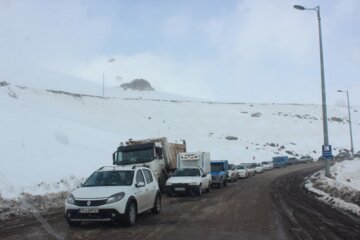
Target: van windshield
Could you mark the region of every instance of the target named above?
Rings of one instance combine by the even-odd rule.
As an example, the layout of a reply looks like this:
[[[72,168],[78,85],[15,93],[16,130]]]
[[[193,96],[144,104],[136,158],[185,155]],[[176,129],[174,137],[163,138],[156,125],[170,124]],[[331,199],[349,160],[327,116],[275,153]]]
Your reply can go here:
[[[174,172],[173,176],[200,176],[200,172],[199,169],[178,169]]]

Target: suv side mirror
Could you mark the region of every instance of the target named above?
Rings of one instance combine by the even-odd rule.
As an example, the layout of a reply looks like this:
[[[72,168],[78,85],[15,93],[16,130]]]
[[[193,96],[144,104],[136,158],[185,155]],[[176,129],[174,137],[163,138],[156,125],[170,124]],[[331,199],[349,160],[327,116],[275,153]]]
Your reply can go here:
[[[134,185],[137,187],[144,187],[145,185],[145,183],[143,182],[139,182]]]
[[[204,174],[202,176],[203,178],[207,176],[208,175]]]

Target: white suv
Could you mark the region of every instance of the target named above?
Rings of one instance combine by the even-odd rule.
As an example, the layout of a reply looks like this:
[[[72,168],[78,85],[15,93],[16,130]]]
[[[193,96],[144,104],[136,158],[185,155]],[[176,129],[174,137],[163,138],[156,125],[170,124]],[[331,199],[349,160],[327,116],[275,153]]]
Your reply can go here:
[[[151,170],[145,167],[110,166],[108,167],[102,167],[93,173],[85,182],[81,187],[73,191],[65,201],[65,218],[70,226],[78,226],[82,222],[122,222],[129,227],[134,224],[138,214],[150,210],[155,214],[159,213],[161,209],[161,196],[158,184]]]

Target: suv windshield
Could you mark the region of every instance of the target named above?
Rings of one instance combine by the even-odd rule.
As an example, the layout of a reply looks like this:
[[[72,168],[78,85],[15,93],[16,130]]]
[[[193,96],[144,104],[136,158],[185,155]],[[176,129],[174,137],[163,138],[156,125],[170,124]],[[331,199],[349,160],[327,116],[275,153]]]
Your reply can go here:
[[[224,171],[224,168],[222,164],[211,164],[211,171],[214,172]]]
[[[200,171],[197,169],[178,169],[174,172],[173,176],[200,176]]]
[[[134,173],[134,171],[100,171],[92,174],[86,181],[83,185],[83,187],[102,186],[128,186],[132,185]]]
[[[244,169],[244,166],[243,165],[239,165],[235,167],[238,169]]]

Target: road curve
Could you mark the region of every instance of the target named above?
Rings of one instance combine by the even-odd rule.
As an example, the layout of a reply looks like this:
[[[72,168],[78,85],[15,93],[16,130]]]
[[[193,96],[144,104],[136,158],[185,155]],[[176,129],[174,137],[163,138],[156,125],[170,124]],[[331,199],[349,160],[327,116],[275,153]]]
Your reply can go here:
[[[213,189],[210,194],[205,194],[200,197],[173,197],[169,198],[164,195],[162,200],[163,204],[161,213],[157,216],[149,213],[140,215],[135,226],[128,228],[120,226],[93,224],[85,224],[77,228],[69,228],[64,219],[62,210],[44,217],[46,222],[42,224],[34,220],[23,221],[14,225],[0,226],[0,239],[6,240],[19,239],[152,239],[169,239],[173,240],[198,239],[282,239],[356,239],[356,236],[360,236],[359,219],[350,215],[343,214],[334,210],[315,199],[302,188],[303,178],[320,167],[315,164],[308,164],[288,167],[271,171],[233,183],[222,189]]]
[[[308,176],[310,172],[319,169],[316,167],[313,168],[300,170],[294,174],[289,173],[275,179],[272,186],[274,202],[275,202],[285,222],[287,223],[290,234],[294,239],[312,239],[316,240],[341,239],[360,239],[360,218],[349,213],[335,209],[324,203],[318,200],[303,187],[304,179]]]

